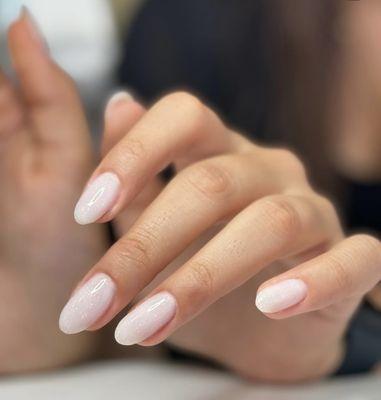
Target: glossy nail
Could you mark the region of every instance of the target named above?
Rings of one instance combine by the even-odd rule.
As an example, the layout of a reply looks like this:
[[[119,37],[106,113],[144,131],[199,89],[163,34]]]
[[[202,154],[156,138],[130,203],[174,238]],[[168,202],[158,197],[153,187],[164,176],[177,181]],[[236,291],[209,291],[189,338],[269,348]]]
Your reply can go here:
[[[259,310],[264,313],[274,313],[282,311],[299,303],[307,297],[307,286],[301,279],[288,279],[290,280],[285,280],[265,288],[258,292],[256,299],[256,305]]]
[[[100,175],[91,182],[84,191],[75,208],[74,215],[75,220],[80,224],[83,225],[95,222],[111,209],[117,199],[119,193],[120,183],[119,178],[113,173],[107,172]]]
[[[49,53],[49,48],[46,40],[35,18],[31,12],[26,6],[21,6],[20,18],[26,21],[28,27],[29,35],[33,38],[34,42],[38,45],[43,52],[48,53]]]
[[[131,345],[142,342],[150,337],[171,321],[175,315],[177,306],[176,300],[169,292],[161,292],[148,299],[133,310],[122,319],[118,325],[115,332],[115,338],[117,342],[123,345]]]
[[[110,305],[114,296],[116,289],[115,285],[111,278],[107,275],[99,272],[90,279],[81,287],[77,290],[65,306],[61,313],[59,320],[59,326],[62,331],[67,334],[74,334],[82,331],[90,327],[103,315]]]

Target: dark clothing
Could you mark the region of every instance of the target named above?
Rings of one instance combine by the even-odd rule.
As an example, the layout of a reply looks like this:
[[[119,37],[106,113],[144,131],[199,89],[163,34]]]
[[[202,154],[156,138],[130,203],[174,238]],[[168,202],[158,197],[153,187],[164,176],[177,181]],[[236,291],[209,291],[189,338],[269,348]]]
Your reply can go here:
[[[240,0],[195,0],[189,1],[167,0],[151,0],[146,2],[138,14],[124,44],[123,58],[119,72],[120,82],[138,95],[145,102],[150,103],[165,93],[180,89],[189,90],[200,97],[223,117],[228,124],[257,140],[293,147],[276,128],[278,115],[272,113],[272,102],[274,98],[274,67],[271,63],[270,50],[264,25],[268,20],[264,1]],[[367,306],[361,310],[348,333],[348,349],[347,358],[341,370],[342,373],[360,372],[369,369],[377,360],[381,360],[381,316]],[[353,230],[367,228],[379,233],[381,229],[381,187],[356,185],[346,182],[347,194],[345,219],[347,227]],[[275,67],[282,71],[282,64]],[[306,102],[315,94],[306,97]]]

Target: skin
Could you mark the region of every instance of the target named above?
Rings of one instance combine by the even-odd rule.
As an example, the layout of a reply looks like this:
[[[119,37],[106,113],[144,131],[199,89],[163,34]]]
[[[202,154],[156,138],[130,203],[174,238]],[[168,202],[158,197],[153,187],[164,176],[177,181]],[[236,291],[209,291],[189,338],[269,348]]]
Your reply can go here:
[[[99,271],[110,275],[117,286],[117,294],[109,309],[90,329],[95,330],[105,325],[143,291],[144,300],[161,291],[170,292],[177,300],[177,314],[165,327],[140,344],[151,347],[165,340],[184,350],[206,356],[251,379],[276,382],[294,382],[322,377],[334,371],[340,363],[343,352],[343,339],[347,325],[363,296],[377,284],[381,277],[381,249],[379,240],[368,235],[360,235],[344,238],[334,207],[310,186],[301,162],[289,151],[258,146],[225,126],[210,109],[189,93],[173,93],[162,98],[147,111],[135,101],[125,100],[109,113],[104,142],[105,156],[90,178],[104,172],[114,172],[123,183],[117,201],[98,222],[108,221],[120,215],[119,232],[125,232],[84,278],[83,282]],[[308,286],[308,295],[299,304],[278,313],[264,315],[254,308],[253,297],[257,291],[286,279],[302,279]],[[156,175],[170,163],[175,167],[176,176],[165,186]]]
[[[175,93],[165,97],[147,111],[133,100],[120,104],[107,117],[103,149],[105,157],[92,176],[108,170],[117,173],[124,185],[116,205],[97,222],[105,222],[117,217],[117,226],[122,238],[106,253],[85,278],[98,271],[110,274],[118,286],[117,296],[109,310],[91,329],[97,329],[109,322],[114,315],[139,295],[147,298],[163,289],[176,296],[178,307],[175,319],[141,345],[150,346],[166,340],[181,348],[215,360],[248,378],[280,382],[292,382],[321,377],[335,369],[342,356],[342,339],[349,320],[361,299],[380,279],[380,242],[366,234],[344,239],[333,205],[310,187],[303,167],[298,159],[288,151],[257,146],[225,126],[209,108],[188,93]],[[95,334],[64,337],[57,332],[57,308],[69,292],[68,288],[86,266],[96,262],[105,249],[104,234],[99,225],[84,228],[75,225],[72,218],[72,207],[92,163],[88,133],[77,95],[70,80],[51,61],[43,49],[30,34],[23,18],[10,28],[10,43],[14,65],[21,84],[21,94],[3,76],[2,83],[6,90],[2,135],[2,181],[7,190],[0,207],[7,234],[1,237],[1,260],[3,304],[14,304],[13,310],[2,309],[5,338],[2,351],[3,371],[44,368],[70,363],[87,356],[93,350]],[[264,315],[254,308],[254,292],[284,278],[300,278],[308,285],[308,295],[301,303],[280,313]],[[175,166],[176,176],[167,186],[157,178],[158,172],[171,162]],[[47,203],[61,212],[46,214]],[[20,332],[19,325],[32,327]]]
[[[59,310],[72,289],[73,284],[90,265],[97,261],[106,248],[105,232],[102,226],[80,227],[73,220],[72,209],[89,172],[94,165],[89,133],[79,97],[72,81],[52,60],[25,13],[10,28],[8,38],[12,61],[20,86],[13,84],[0,70],[0,179],[1,183],[0,214],[2,225],[0,236],[0,285],[1,301],[0,306],[2,339],[0,345],[0,374],[50,368],[75,362],[88,356],[94,349],[98,335],[66,336],[59,331],[57,324]]]
[[[380,78],[381,58],[380,54],[381,16],[381,5],[379,1],[370,0],[359,2],[343,2],[342,7],[342,16],[338,29],[337,38],[340,44],[341,52],[340,64],[332,92],[331,114],[331,122],[332,140],[331,147],[334,162],[341,173],[352,179],[363,182],[376,183],[380,181],[381,175],[381,157],[380,113],[381,83]]]

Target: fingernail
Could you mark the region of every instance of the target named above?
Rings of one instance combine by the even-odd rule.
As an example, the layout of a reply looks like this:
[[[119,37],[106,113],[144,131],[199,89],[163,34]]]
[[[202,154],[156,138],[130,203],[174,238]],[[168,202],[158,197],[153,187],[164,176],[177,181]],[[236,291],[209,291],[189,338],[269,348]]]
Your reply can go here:
[[[119,91],[111,96],[107,103],[105,113],[105,117],[108,118],[115,109],[120,105],[130,102],[134,100],[133,96],[128,92],[126,91]]]
[[[73,334],[78,333],[92,326],[104,313],[110,305],[114,296],[116,289],[115,285],[111,278],[107,275],[102,273],[98,273],[91,278],[81,287],[77,290],[62,310],[59,320],[59,326],[62,332],[69,334]]]
[[[76,205],[74,213],[74,217],[77,223],[83,225],[95,222],[108,211],[109,211],[114,204],[118,196],[120,185],[120,179],[113,173],[107,172],[100,175],[91,182],[84,191]]]
[[[155,295],[138,306],[123,318],[118,325],[115,332],[115,338],[117,342],[123,345],[131,345],[142,342],[150,337],[172,320],[176,312],[177,304],[176,300],[169,292],[163,292]]]
[[[25,20],[27,23],[28,28],[30,36],[32,37],[35,42],[36,42],[43,52],[48,53],[49,53],[49,48],[46,40],[35,18],[31,12],[26,6],[21,6],[20,18]]]
[[[256,306],[262,313],[274,313],[282,311],[301,302],[307,295],[307,286],[301,279],[289,279],[265,288],[258,292],[256,299]]]

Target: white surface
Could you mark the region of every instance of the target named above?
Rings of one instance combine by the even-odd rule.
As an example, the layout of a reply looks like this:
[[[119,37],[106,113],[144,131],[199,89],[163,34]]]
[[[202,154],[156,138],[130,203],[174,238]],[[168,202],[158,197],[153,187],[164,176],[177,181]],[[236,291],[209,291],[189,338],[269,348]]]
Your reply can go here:
[[[69,369],[61,372],[0,380],[0,399],[9,400],[59,400],[63,399],[100,400],[118,399],[161,400],[293,400],[381,400],[381,376],[349,378],[318,384],[295,387],[273,388],[248,384],[228,374],[207,369],[159,362],[135,361],[137,360],[89,365],[85,367]]]
[[[118,47],[115,27],[109,1],[105,0],[67,0],[63,1],[41,0],[0,0],[0,57],[3,68],[7,66],[5,62],[6,45],[5,40],[5,32],[9,24],[17,18],[22,5],[26,5],[31,11],[40,29],[46,38],[49,46],[51,56],[56,60],[61,67],[71,75],[79,86],[81,93],[88,101],[96,103],[100,96],[103,105],[105,93],[110,90],[111,80],[111,75],[114,69],[118,54]]]

